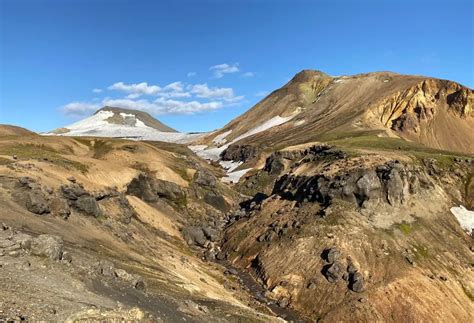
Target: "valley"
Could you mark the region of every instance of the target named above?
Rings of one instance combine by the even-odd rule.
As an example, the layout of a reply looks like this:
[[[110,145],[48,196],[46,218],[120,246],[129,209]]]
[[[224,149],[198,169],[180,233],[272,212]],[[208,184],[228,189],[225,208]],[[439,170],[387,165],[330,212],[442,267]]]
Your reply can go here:
[[[474,175],[474,92],[458,83],[426,77],[383,72],[334,77],[319,71],[305,70],[222,128],[208,133],[179,133],[143,112],[106,106],[86,119],[41,135],[9,124],[0,127],[0,320],[89,321],[93,320],[227,322],[431,321],[435,322],[472,321],[474,310]]]

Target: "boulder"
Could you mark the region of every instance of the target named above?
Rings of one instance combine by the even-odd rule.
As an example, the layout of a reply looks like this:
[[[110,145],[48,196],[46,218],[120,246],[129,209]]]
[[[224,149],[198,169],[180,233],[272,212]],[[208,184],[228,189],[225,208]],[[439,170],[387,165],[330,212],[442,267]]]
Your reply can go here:
[[[101,275],[108,277],[111,277],[115,275],[115,267],[113,263],[109,261],[105,260],[102,260],[95,264],[95,269],[98,274]]]
[[[207,240],[204,232],[202,228],[197,226],[191,226],[183,228],[182,233],[185,240],[188,244],[189,245],[196,245],[201,247],[205,247]]]
[[[322,255],[324,259],[325,260],[329,263],[333,263],[340,258],[341,254],[341,253],[338,248],[333,247],[325,250],[324,250]]]
[[[101,214],[99,207],[95,198],[89,195],[85,195],[81,196],[73,203],[74,207],[88,215],[90,215],[96,217],[100,216]]]
[[[75,183],[68,185],[63,185],[59,188],[63,196],[64,197],[68,200],[76,200],[80,197],[84,195],[88,195],[87,191],[80,185]]]
[[[212,188],[216,187],[217,181],[216,177],[212,174],[212,172],[208,170],[203,168],[198,171],[195,177],[195,183],[199,185],[207,187]]]
[[[213,242],[217,241],[219,238],[219,231],[209,226],[207,226],[203,228],[204,236],[205,234],[206,238]]]
[[[336,261],[332,264],[325,267],[323,271],[323,273],[326,278],[329,282],[334,283],[341,279],[345,271],[341,263]]]
[[[61,237],[57,236],[49,235],[45,234],[39,236],[31,241],[30,250],[33,255],[41,256],[46,257],[52,260],[60,260],[62,256],[63,250],[63,241]]]
[[[356,272],[352,274],[351,273],[349,280],[349,287],[352,291],[357,292],[361,292],[365,290],[365,281],[363,276],[360,272]]]
[[[25,205],[28,210],[29,211],[33,213],[38,214],[50,213],[51,210],[49,201],[48,200],[40,189],[34,189],[30,191],[25,193]]]
[[[136,196],[143,200],[147,202],[156,202],[159,198],[163,198],[173,202],[179,205],[186,202],[186,194],[182,188],[178,185],[172,182],[157,179],[149,176],[145,174],[141,174],[132,180],[127,187],[127,194]]]

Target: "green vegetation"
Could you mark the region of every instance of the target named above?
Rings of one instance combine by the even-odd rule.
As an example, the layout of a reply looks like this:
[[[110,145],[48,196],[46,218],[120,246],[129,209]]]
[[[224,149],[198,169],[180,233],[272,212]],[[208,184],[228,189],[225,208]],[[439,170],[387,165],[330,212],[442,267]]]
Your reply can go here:
[[[398,229],[406,235],[408,235],[412,232],[413,228],[409,223],[405,222],[404,222],[397,225]]]
[[[181,144],[171,143],[152,141],[147,141],[145,142],[156,148],[170,152],[186,156],[192,155],[194,153],[186,146]]]
[[[422,259],[427,258],[430,256],[429,252],[426,246],[422,245],[416,245],[414,246],[416,250],[415,252],[415,256],[418,260]]]
[[[449,169],[454,163],[454,158],[472,158],[472,156],[466,156],[453,152],[431,148],[412,142],[397,138],[381,137],[374,135],[368,135],[367,132],[353,133],[351,137],[343,137],[349,134],[333,134],[334,138],[340,138],[327,140],[330,143],[339,146],[353,149],[356,148],[372,150],[380,150],[401,151],[410,154],[416,163],[421,163],[423,159],[428,158],[435,159],[437,162],[437,166],[443,169]]]
[[[83,173],[87,172],[88,168],[87,166],[81,163],[74,161],[68,159],[62,156],[54,149],[43,144],[15,144],[17,145],[4,147],[0,148],[0,155],[7,155],[11,156],[16,155],[18,159],[23,160],[33,159],[36,160],[47,161],[65,168],[68,169],[77,169]]]

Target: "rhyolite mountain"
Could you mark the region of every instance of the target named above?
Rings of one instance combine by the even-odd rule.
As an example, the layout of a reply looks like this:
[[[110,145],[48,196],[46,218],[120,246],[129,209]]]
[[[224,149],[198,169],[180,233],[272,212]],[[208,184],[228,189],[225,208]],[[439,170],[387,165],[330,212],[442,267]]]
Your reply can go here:
[[[255,149],[268,147],[300,144],[306,142],[372,136],[401,139],[428,147],[465,153],[474,153],[474,91],[455,82],[420,76],[403,75],[389,72],[380,72],[347,76],[332,77],[320,71],[304,70],[298,74],[284,86],[270,94],[252,108],[203,140],[202,144],[215,145],[212,140],[218,137],[217,143],[230,142],[248,143]],[[266,132],[254,131],[266,123],[272,127],[263,127]]]
[[[318,71],[302,71],[286,84],[221,129],[211,133],[195,135],[171,132],[134,111],[108,107],[54,135],[41,136],[17,127],[0,126],[0,278],[1,319],[62,320],[124,320],[259,321],[272,322],[285,318],[290,321],[401,321],[468,322],[474,320],[474,235],[473,91],[455,82],[386,72],[334,77]]]

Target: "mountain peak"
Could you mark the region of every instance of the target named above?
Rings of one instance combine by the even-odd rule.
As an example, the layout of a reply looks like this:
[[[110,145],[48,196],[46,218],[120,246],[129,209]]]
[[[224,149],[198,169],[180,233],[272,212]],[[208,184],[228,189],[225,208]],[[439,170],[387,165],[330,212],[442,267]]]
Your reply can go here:
[[[146,126],[150,127],[162,132],[178,132],[172,128],[167,126],[159,121],[153,117],[148,113],[143,111],[130,109],[121,108],[117,107],[106,106],[93,113],[96,115],[101,112],[110,112],[114,113],[110,117],[106,119],[109,123],[125,125],[131,126],[135,126],[138,122],[142,122]]]

